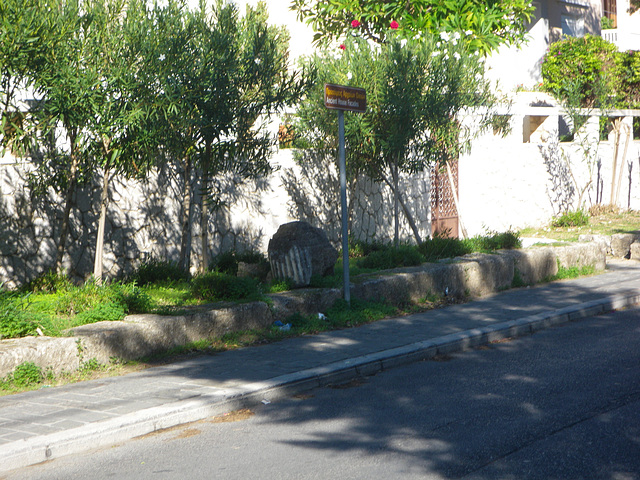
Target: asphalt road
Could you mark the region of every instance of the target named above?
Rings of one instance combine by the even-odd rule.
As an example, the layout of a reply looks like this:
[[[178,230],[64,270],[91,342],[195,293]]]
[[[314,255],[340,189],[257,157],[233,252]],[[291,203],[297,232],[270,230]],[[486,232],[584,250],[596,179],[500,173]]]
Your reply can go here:
[[[370,479],[374,478],[433,479],[573,479],[640,480],[640,309],[632,309],[545,330],[528,337],[497,343],[472,351],[394,369],[344,385],[336,385],[219,419],[210,419],[147,436],[111,448],[65,458],[13,472],[6,479],[248,479]]]

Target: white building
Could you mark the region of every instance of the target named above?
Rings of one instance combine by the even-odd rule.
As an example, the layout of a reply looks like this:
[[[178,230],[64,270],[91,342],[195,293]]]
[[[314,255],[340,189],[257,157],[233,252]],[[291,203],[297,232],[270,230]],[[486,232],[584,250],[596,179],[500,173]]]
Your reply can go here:
[[[620,51],[633,50],[640,50],[640,9],[631,14],[629,0],[603,0],[603,16],[608,19],[609,23],[612,28],[602,30],[602,36],[609,41],[616,44]]]

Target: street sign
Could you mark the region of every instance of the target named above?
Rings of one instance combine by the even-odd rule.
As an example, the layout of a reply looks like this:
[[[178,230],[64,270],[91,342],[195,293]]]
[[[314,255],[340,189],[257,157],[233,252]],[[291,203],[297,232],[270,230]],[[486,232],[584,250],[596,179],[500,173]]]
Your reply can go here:
[[[326,107],[329,109],[358,112],[363,114],[366,110],[366,91],[361,88],[330,84],[325,84],[324,102]]]
[[[348,219],[346,185],[346,164],[345,141],[344,111],[348,111],[362,113],[366,112],[366,92],[363,88],[350,87],[332,84],[325,84],[324,99],[325,106],[329,109],[338,110],[339,141],[339,150],[338,155],[340,175],[340,188],[342,219],[343,279],[343,292],[345,301],[350,305],[349,251],[348,244]]]

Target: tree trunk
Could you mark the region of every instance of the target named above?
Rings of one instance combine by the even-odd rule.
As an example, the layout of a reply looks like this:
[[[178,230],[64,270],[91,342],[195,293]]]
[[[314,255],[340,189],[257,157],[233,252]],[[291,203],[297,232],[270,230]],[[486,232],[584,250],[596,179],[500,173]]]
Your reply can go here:
[[[192,180],[192,161],[190,157],[185,157],[184,162],[184,178],[183,201],[181,217],[181,242],[180,253],[179,268],[185,272],[189,272],[190,268],[191,240],[191,224],[193,204],[192,199],[192,195],[193,191],[191,182]]]
[[[394,197],[397,198],[398,203],[402,209],[404,215],[407,220],[412,231],[415,239],[418,244],[423,243],[420,235],[419,230],[411,213],[403,199],[399,191],[396,193],[393,182],[386,176],[383,176],[383,180],[394,192]]]
[[[616,174],[618,169],[618,153],[620,144],[621,136],[621,121],[617,118],[614,122],[614,132],[615,139],[613,157],[613,162],[612,175],[611,186],[610,205],[614,205],[615,197],[616,178]]]
[[[615,204],[618,205],[620,200],[620,193],[623,176],[623,171],[627,153],[628,151],[629,142],[632,136],[631,134],[631,130],[625,123],[621,126],[620,133],[622,137],[623,130],[626,134],[625,144],[620,162],[619,173],[616,190],[616,197]]]
[[[79,166],[79,161],[77,149],[77,133],[73,130],[68,134],[71,147],[70,153],[71,163],[69,174],[69,182],[65,197],[65,204],[63,212],[63,216],[61,222],[60,234],[56,252],[55,271],[57,275],[62,273],[62,266],[69,229],[70,214],[73,197],[77,184],[77,174]]]
[[[104,241],[105,226],[108,203],[108,193],[110,177],[110,167],[106,166],[104,169],[104,174],[100,205],[100,214],[98,226],[94,264],[94,269],[93,274],[96,284],[102,285],[103,267]]]
[[[209,247],[208,224],[209,215],[208,206],[208,189],[209,183],[208,179],[209,173],[209,167],[211,160],[211,140],[205,140],[205,155],[202,167],[202,175],[201,196],[202,200],[201,211],[201,260],[199,268],[200,273],[206,272],[208,268],[209,258],[208,245]]]
[[[398,170],[397,165],[392,165],[391,169],[392,175],[393,185],[392,189],[394,196],[394,245],[397,247],[399,243],[399,196],[398,185],[399,181],[398,176]]]

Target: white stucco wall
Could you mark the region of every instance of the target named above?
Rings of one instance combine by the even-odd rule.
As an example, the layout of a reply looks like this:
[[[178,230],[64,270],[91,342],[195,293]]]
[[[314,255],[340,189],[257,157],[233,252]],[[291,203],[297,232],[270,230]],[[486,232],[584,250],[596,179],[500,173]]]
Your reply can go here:
[[[601,179],[601,204],[610,204],[615,137],[612,133],[606,140],[598,141],[598,117],[592,116],[587,124],[588,146],[592,152],[592,160],[588,161],[579,143],[561,143],[557,141],[558,127],[562,112],[558,107],[539,107],[529,108],[528,104],[553,103],[552,98],[540,93],[522,93],[512,108],[511,133],[503,138],[490,132],[475,141],[470,154],[460,157],[459,182],[460,207],[462,220],[470,235],[483,234],[488,230],[495,231],[544,226],[569,203],[571,208],[588,207],[596,203],[596,182]],[[630,137],[624,161],[623,157],[627,136],[622,135],[618,151],[618,174],[622,170],[617,205],[622,208],[640,209],[640,140]],[[546,121],[529,136],[527,132],[527,115],[542,118],[546,115]],[[627,111],[624,122],[631,127],[631,115],[640,116],[640,111]],[[629,206],[629,163],[632,163],[631,182],[631,201]],[[544,161],[549,151],[555,151],[557,155],[551,160]],[[562,151],[569,160],[568,167],[562,161]],[[602,162],[599,175],[597,165],[598,158]],[[574,191],[573,196],[568,192],[572,187]]]
[[[541,18],[533,25],[527,36],[527,42],[517,47],[508,47],[502,46],[487,59],[487,77],[498,84],[498,90],[505,92],[514,91],[519,85],[529,89],[542,82],[541,71],[541,62],[548,48],[549,42],[549,23],[547,19]]]

